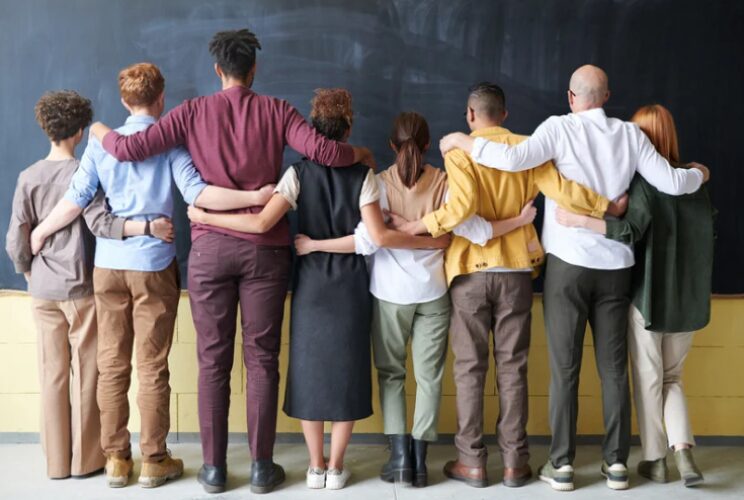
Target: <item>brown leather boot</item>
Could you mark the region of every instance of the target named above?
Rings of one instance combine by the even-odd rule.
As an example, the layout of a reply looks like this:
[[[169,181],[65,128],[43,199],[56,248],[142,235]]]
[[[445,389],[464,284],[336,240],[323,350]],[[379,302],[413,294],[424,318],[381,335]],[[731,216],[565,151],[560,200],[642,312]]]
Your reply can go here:
[[[503,484],[508,487],[520,487],[525,485],[532,477],[532,471],[528,463],[518,468],[504,467]]]
[[[446,477],[456,480],[464,482],[470,486],[478,488],[483,488],[488,486],[486,467],[468,467],[457,460],[447,462],[443,470]]]

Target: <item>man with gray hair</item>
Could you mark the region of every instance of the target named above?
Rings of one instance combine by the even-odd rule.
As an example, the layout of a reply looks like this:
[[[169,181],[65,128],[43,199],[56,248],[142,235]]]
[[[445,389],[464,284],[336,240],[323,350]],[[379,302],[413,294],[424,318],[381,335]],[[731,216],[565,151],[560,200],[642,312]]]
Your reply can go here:
[[[596,362],[601,380],[605,431],[602,471],[611,489],[626,489],[628,485],[627,462],[630,444],[630,405],[627,369],[627,319],[629,307],[630,268],[635,264],[632,247],[588,230],[561,226],[555,219],[556,202],[547,197],[542,238],[547,257],[544,297],[544,311],[551,371],[549,424],[553,433],[549,460],[540,470],[539,477],[557,490],[568,491],[573,489],[573,463],[575,455],[579,376],[583,351],[583,341],[587,320],[592,327]],[[611,199],[621,196],[627,190],[636,171],[661,192],[673,195],[695,192],[709,176],[706,166],[695,164],[689,169],[673,169],[636,125],[606,116],[603,106],[609,97],[607,74],[598,67],[585,64],[572,74],[567,95],[572,113],[549,118],[538,127],[530,138],[513,146],[457,133],[446,136],[439,142],[442,154],[457,147],[469,153],[478,164],[516,173],[552,159],[561,174]]]

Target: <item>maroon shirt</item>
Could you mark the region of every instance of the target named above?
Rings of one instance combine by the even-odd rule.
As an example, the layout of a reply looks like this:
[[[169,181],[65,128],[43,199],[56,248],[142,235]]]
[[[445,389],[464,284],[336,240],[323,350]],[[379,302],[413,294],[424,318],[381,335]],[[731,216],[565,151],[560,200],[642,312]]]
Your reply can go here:
[[[335,166],[347,166],[353,163],[354,152],[351,146],[327,139],[312,128],[294,107],[284,100],[257,94],[246,87],[233,87],[214,94],[189,100],[174,108],[156,123],[145,130],[132,135],[124,136],[112,131],[103,140],[103,148],[120,161],[140,161],[182,145],[187,148],[193,159],[196,168],[207,183],[223,187],[244,190],[253,190],[278,181],[282,164],[284,147],[288,145],[301,154],[322,165]],[[231,235],[262,245],[289,245],[289,225],[285,217],[265,234],[250,234],[204,225],[192,224],[192,241],[209,231]],[[259,212],[262,206],[241,211]]]

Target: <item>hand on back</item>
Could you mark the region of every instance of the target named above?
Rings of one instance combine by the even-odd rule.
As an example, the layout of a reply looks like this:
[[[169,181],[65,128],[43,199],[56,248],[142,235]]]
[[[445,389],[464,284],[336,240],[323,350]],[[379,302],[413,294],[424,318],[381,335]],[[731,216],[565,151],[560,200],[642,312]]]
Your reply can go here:
[[[534,206],[534,199],[528,202],[522,209],[519,216],[523,226],[524,225],[531,224],[534,220],[537,214],[537,210]]]
[[[688,166],[690,167],[688,168],[693,168],[699,170],[703,175],[703,182],[708,182],[708,181],[710,177],[710,173],[709,169],[705,166],[699,163],[695,162],[691,162]]]

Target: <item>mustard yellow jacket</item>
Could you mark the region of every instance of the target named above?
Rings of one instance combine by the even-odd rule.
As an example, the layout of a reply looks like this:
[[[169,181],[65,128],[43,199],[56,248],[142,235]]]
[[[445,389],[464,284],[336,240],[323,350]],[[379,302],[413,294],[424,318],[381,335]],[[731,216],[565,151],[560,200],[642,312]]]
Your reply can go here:
[[[514,173],[505,172],[477,164],[469,155],[461,150],[452,150],[445,157],[445,167],[448,175],[449,201],[440,208],[424,217],[423,222],[434,237],[450,231],[475,213],[488,220],[502,220],[518,216],[526,203],[535,198],[541,192],[565,208],[572,211],[596,217],[602,217],[608,206],[609,200],[581,185],[562,177],[551,161],[532,169]],[[539,266],[544,262],[544,253],[535,228],[531,223],[504,235],[492,239],[483,247],[455,235],[445,254],[445,270],[449,284],[457,276],[496,267],[519,269],[532,268],[534,277],[539,273]],[[525,140],[526,136],[517,135],[502,127],[492,127],[475,131],[471,135],[487,138],[491,141],[513,145]]]

